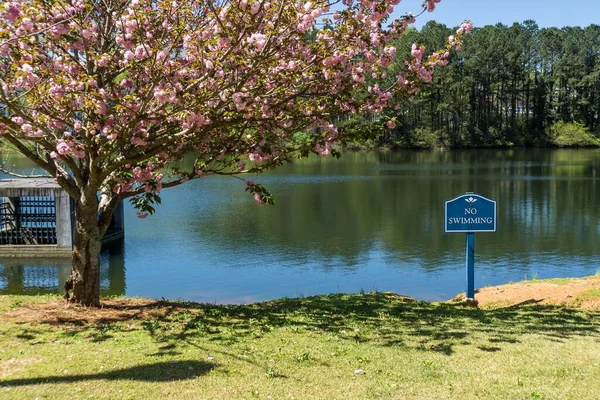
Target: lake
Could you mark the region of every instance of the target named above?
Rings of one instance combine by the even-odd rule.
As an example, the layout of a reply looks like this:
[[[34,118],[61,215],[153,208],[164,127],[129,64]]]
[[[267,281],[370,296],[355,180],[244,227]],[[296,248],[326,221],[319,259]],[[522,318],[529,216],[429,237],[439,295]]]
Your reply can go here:
[[[237,179],[212,176],[163,191],[163,203],[154,216],[139,220],[128,202],[125,209],[125,240],[105,248],[102,255],[102,294],[177,299],[216,303],[243,303],[335,292],[392,291],[424,300],[447,300],[465,289],[465,234],[444,233],[444,202],[469,191],[497,201],[497,232],[475,234],[475,288],[525,279],[593,275],[600,269],[600,150],[481,150],[436,152],[345,152],[340,159],[312,157],[250,179],[266,186],[275,196],[276,206],[260,206],[244,190],[246,185]],[[59,292],[70,271],[69,260],[35,259],[0,259],[0,293],[28,293]],[[3,155],[4,166],[20,171],[31,171],[32,166],[22,158]]]

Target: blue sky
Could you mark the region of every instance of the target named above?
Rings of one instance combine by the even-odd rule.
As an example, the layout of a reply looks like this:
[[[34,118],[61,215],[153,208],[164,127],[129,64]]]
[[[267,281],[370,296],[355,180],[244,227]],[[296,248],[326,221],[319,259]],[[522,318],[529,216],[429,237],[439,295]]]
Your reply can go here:
[[[414,26],[420,28],[423,24],[432,19],[451,27],[459,25],[464,19],[470,19],[476,27],[495,24],[499,22],[509,25],[515,22],[521,22],[528,19],[534,19],[540,27],[587,26],[591,24],[600,24],[600,0],[570,0],[564,1],[552,0],[441,0],[434,12],[423,14]],[[422,0],[403,0],[396,8],[393,16],[399,16],[408,11],[415,13],[419,11]]]

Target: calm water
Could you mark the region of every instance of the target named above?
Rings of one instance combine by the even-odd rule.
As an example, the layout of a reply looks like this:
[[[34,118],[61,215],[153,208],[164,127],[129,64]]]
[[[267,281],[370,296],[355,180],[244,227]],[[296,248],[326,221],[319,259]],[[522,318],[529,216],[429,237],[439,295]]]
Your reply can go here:
[[[444,202],[470,190],[498,201],[498,232],[476,234],[476,287],[526,279],[591,275],[600,268],[600,154],[598,150],[543,150],[495,151],[433,152],[361,152],[344,154],[341,160],[313,157],[252,179],[267,186],[276,196],[276,207],[258,206],[244,191],[245,185],[236,179],[212,177],[164,191],[163,204],[154,216],[140,221],[127,203],[125,240],[103,251],[102,285],[103,293],[224,303],[245,303],[287,296],[306,296],[333,292],[392,291],[427,300],[447,299],[464,290],[464,234],[443,233]],[[69,261],[0,259],[0,293],[58,291],[69,274]],[[24,160],[6,158],[4,163],[17,169],[31,170]]]

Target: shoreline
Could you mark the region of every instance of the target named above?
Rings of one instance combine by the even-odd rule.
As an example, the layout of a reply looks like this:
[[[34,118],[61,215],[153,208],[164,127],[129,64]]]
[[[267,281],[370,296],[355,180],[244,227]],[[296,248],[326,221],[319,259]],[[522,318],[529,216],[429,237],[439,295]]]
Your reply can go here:
[[[426,301],[391,292],[373,292],[356,294],[336,293],[296,298],[284,298],[245,304],[219,304],[177,300],[144,298],[123,296],[101,298],[101,308],[90,308],[74,304],[67,304],[59,294],[27,295],[0,295],[0,315],[23,322],[74,320],[82,318],[84,322],[89,322],[109,316],[116,317],[121,320],[151,317],[157,313],[161,314],[189,308],[241,309],[245,307],[269,309],[282,303],[304,302],[338,296],[348,296],[358,298],[362,296],[383,296],[386,300],[407,303],[439,305],[447,304],[456,305],[474,305],[464,301],[464,293],[459,294],[450,299],[442,301]],[[600,273],[584,277],[536,279],[480,288],[475,291],[475,306],[483,310],[492,310],[534,303],[569,308],[600,310]],[[3,307],[4,302],[13,299],[9,307]]]

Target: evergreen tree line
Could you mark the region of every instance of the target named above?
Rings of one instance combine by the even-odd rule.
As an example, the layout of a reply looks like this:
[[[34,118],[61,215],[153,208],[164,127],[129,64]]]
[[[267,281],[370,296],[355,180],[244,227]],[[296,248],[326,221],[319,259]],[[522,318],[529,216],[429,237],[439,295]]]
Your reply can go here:
[[[539,28],[533,20],[507,26],[500,24],[475,29],[465,40],[462,51],[452,53],[450,65],[436,69],[432,83],[423,84],[418,95],[397,98],[398,107],[381,118],[354,117],[340,123],[340,128],[348,133],[356,132],[355,144],[381,146],[434,148],[529,146],[533,147],[556,146],[600,146],[600,26],[552,28]],[[397,42],[398,49],[409,49],[412,42],[422,43],[430,51],[441,48],[454,30],[435,22],[430,22],[419,31],[411,30]],[[395,119],[397,127],[392,130],[383,128],[383,122],[390,117]],[[394,65],[397,71],[404,65]],[[407,53],[399,55],[399,61]]]

